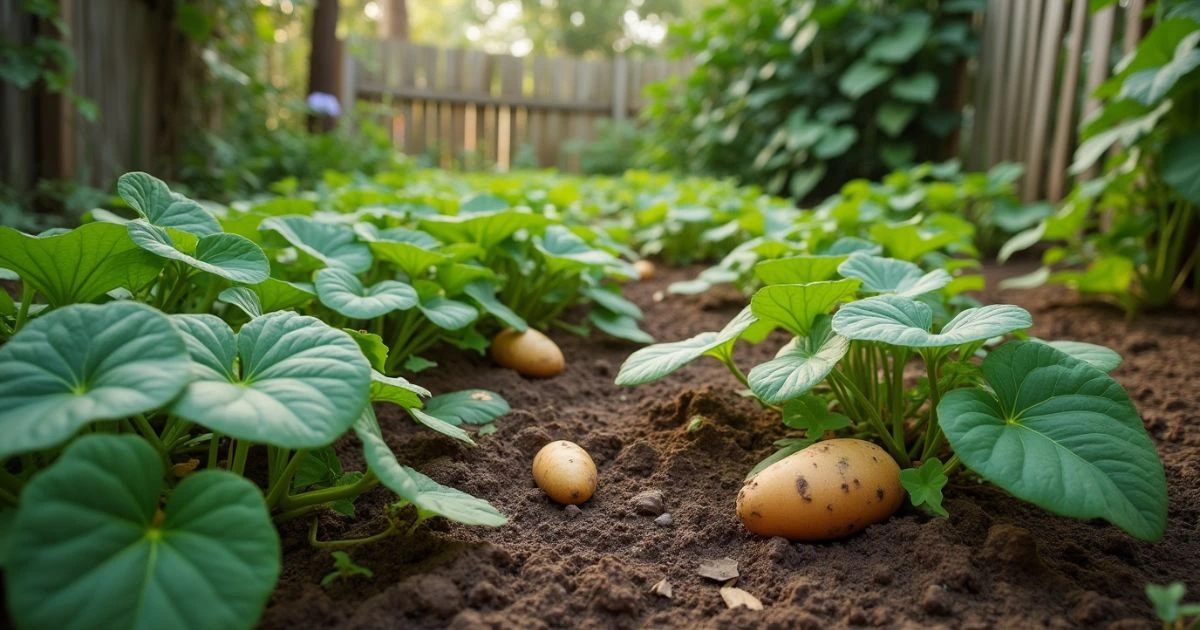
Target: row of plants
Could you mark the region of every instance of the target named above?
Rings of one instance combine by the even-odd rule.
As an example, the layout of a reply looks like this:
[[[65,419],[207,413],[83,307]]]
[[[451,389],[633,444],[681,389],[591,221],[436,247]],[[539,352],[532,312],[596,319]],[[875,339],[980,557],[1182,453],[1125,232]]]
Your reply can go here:
[[[643,117],[647,135],[641,160],[658,168],[738,177],[739,181],[761,184],[768,192],[804,199],[814,192],[824,193],[854,177],[878,177],[890,170],[929,160],[943,159],[962,120],[954,94],[964,64],[977,53],[978,43],[971,16],[985,4],[974,0],[906,1],[897,2],[741,0],[711,6],[696,18],[673,24],[670,34],[676,54],[694,59],[697,65],[683,80],[652,85]]]
[[[1097,173],[1093,178],[1082,177],[1056,213],[1009,240],[1001,253],[1001,259],[1043,242],[1042,268],[1009,284],[1019,287],[1036,286],[1046,282],[1062,284],[1084,293],[1109,299],[1131,313],[1168,306],[1198,266],[1200,250],[1196,245],[1200,196],[1200,118],[1195,114],[1200,108],[1200,2],[1157,2],[1153,8],[1153,26],[1108,81],[1099,86],[1094,95],[1102,103],[1097,113],[1083,124],[1071,172],[1078,175]]]

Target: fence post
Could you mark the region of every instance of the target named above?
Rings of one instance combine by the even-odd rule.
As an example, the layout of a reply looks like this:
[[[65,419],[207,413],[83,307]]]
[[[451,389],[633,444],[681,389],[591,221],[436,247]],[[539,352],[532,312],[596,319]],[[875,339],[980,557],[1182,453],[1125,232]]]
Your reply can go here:
[[[623,56],[615,57],[613,69],[612,116],[616,122],[625,121],[628,115],[628,90],[629,86],[628,75],[628,59]]]

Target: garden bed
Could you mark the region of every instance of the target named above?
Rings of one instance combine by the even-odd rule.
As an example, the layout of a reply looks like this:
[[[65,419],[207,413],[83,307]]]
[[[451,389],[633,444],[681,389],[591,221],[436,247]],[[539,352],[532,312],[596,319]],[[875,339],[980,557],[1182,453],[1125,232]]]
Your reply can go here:
[[[991,291],[984,300],[1017,303],[1034,313],[1033,335],[1106,344],[1122,354],[1126,362],[1113,374],[1132,396],[1164,460],[1171,499],[1166,534],[1158,544],[1140,541],[1103,522],[1083,523],[1046,513],[991,486],[959,482],[946,489],[950,520],[931,518],[906,505],[895,517],[843,542],[807,544],[760,538],[747,532],[734,514],[734,498],[746,473],[785,432],[777,417],[737,394],[737,382],[716,361],[702,361],[652,385],[629,389],[612,385],[617,369],[636,345],[553,333],[569,361],[565,375],[546,381],[528,381],[478,355],[455,351],[435,357],[441,367],[421,374],[421,383],[436,393],[481,386],[503,393],[514,409],[475,450],[414,426],[398,408],[380,408],[385,437],[400,456],[438,481],[487,499],[511,519],[500,529],[469,528],[437,519],[408,539],[394,538],[349,549],[355,561],[373,570],[374,579],[353,578],[317,585],[333,567],[328,551],[309,547],[306,521],[285,525],[283,574],[261,623],[267,628],[346,627],[589,627],[682,626],[823,628],[832,626],[1067,627],[1155,628],[1143,586],[1200,576],[1200,351],[1200,308],[1194,295],[1182,296],[1178,309],[1129,321],[1116,309],[1090,304],[1060,287],[1018,292]],[[645,329],[661,341],[721,328],[745,303],[739,292],[717,288],[699,296],[654,299],[670,282],[695,276],[695,270],[666,271],[653,281],[628,286],[626,294],[646,311]],[[575,517],[549,500],[532,482],[529,463],[540,446],[553,439],[571,439],[588,449],[600,470],[600,488]],[[738,586],[762,599],[765,611],[726,610],[716,584],[695,574],[699,563],[726,556],[739,562]],[[380,514],[389,494],[377,489],[358,501],[359,520],[323,519],[320,537],[369,535],[385,526]],[[633,509],[634,494],[660,489],[674,524],[664,527]],[[757,346],[738,346],[747,364],[768,359],[784,338]],[[361,450],[348,439],[338,449],[349,468],[361,466]],[[650,592],[665,577],[674,588],[671,600]],[[1020,271],[990,270],[991,280]]]

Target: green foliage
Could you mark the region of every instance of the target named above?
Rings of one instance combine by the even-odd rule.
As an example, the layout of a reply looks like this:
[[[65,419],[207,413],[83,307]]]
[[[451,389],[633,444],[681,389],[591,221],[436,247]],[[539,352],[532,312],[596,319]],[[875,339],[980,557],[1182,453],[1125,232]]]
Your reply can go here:
[[[15,42],[5,39],[0,40],[0,80],[22,90],[27,90],[39,85],[49,92],[63,95],[87,121],[97,120],[98,114],[95,103],[74,93],[70,84],[76,65],[76,59],[70,48],[59,35],[67,33],[68,27],[61,15],[60,1],[52,0],[23,0],[21,9],[41,22],[47,24],[54,34],[38,33],[28,42]]]
[[[1043,254],[1044,269],[1016,281],[1019,286],[1033,286],[1048,281],[1113,300],[1129,313],[1168,306],[1200,262],[1200,251],[1194,244],[1200,205],[1200,178],[1195,157],[1200,148],[1200,122],[1195,114],[1200,105],[1200,16],[1193,3],[1160,3],[1156,7],[1154,24],[1132,54],[1095,93],[1103,107],[1080,128],[1081,141],[1070,170],[1076,174],[1102,167],[1098,178],[1078,183],[1055,214],[1015,237],[1003,248],[1005,257],[1043,240],[1057,243]]]
[[[1166,630],[1185,630],[1200,627],[1200,603],[1184,603],[1183,599],[1187,591],[1186,586],[1181,582],[1174,582],[1166,586],[1147,584],[1145,590],[1147,597],[1151,602],[1158,617]],[[1186,619],[1191,617],[1190,623]]]
[[[346,580],[356,577],[373,578],[374,574],[371,570],[355,563],[349,555],[343,551],[335,551],[331,554],[334,561],[334,571],[323,577],[320,583],[322,587],[327,587],[335,581],[340,580]]]
[[[642,161],[673,170],[734,176],[742,181],[760,184],[769,192],[803,199],[857,177],[873,177],[920,161],[944,158],[941,148],[959,125],[960,113],[950,104],[961,64],[974,55],[978,46],[971,24],[971,10],[982,10],[982,3],[900,1],[896,2],[741,0],[710,6],[699,17],[671,25],[676,54],[692,56],[697,64],[688,76],[651,86],[643,120],[647,129]]]

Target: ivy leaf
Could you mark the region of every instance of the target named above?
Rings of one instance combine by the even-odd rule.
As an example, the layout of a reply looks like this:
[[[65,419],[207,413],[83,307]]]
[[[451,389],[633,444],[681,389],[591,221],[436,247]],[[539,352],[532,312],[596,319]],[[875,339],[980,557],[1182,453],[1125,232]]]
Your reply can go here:
[[[451,424],[486,425],[510,412],[510,407],[506,400],[498,394],[484,389],[470,389],[438,395],[426,401],[424,409],[430,415],[435,416]]]
[[[0,348],[0,429],[6,437],[0,441],[0,461],[12,455],[50,448],[67,440],[81,428],[94,421],[120,419],[162,408],[178,395],[190,379],[185,342],[166,316],[151,307],[132,302],[112,302],[101,305],[79,304],[56,309],[31,321]]]
[[[913,263],[896,259],[864,255],[857,255],[849,258],[838,267],[838,271],[843,277],[860,279],[862,283],[860,290],[869,293],[892,293],[907,297],[914,297],[939,290],[951,282],[952,278],[944,269],[937,269],[924,275],[919,267]]]
[[[220,225],[214,216],[198,203],[176,193],[172,193],[164,182],[144,172],[131,172],[123,175],[118,179],[117,188],[118,195],[134,210],[150,224],[163,228],[171,228],[202,237],[222,232]]]
[[[356,435],[362,443],[364,456],[370,468],[385,486],[413,505],[422,513],[438,515],[468,525],[501,526],[508,520],[488,502],[455,489],[443,486],[421,473],[400,464],[385,441],[372,408],[367,405],[353,427]]]
[[[11,269],[25,282],[36,289],[52,307],[89,302],[118,287],[137,292],[158,276],[163,264],[159,258],[137,246],[130,238],[124,226],[107,223],[89,223],[64,233],[52,236],[34,237],[8,227],[0,227],[0,267]]]
[[[640,349],[629,356],[621,367],[615,381],[616,385],[629,386],[641,385],[660,379],[676,371],[692,361],[705,355],[716,356],[727,353],[737,338],[757,321],[748,306],[719,332],[705,332],[686,340],[657,344]]]
[[[235,234],[220,233],[204,236],[195,241],[194,248],[187,246],[178,246],[166,229],[137,219],[126,224],[130,239],[140,247],[157,256],[170,260],[178,261],[196,269],[239,283],[256,284],[268,279],[270,271],[269,262],[260,247],[251,241]],[[187,237],[187,233],[177,233],[181,241]]]
[[[237,335],[220,319],[210,315],[175,315],[171,318],[185,338],[192,361],[192,381],[172,406],[172,413],[235,438],[292,449],[321,447],[341,436],[357,418],[361,409],[367,405],[371,367],[356,343],[347,334],[311,317],[283,311],[264,315],[245,324]]]
[[[911,468],[900,471],[900,482],[908,493],[913,506],[921,508],[926,511],[941,517],[946,518],[949,514],[942,505],[943,497],[943,489],[948,480],[942,463],[934,457],[925,461],[920,468]]]
[[[944,395],[937,409],[940,426],[963,464],[1013,495],[1055,513],[1079,519],[1103,518],[1140,539],[1161,539],[1167,518],[1167,490],[1163,466],[1132,402],[1119,384],[1103,372],[1048,345],[1034,342],[1010,342],[990,352],[981,367],[989,389],[956,389]]]
[[[81,624],[120,629],[167,627],[196,630],[254,627],[275,584],[280,570],[280,542],[261,493],[251,482],[225,471],[208,470],[189,475],[168,496],[161,525],[156,521],[163,471],[160,456],[141,437],[88,434],[69,446],[54,465],[32,478],[24,490],[11,535],[6,575],[11,615],[18,626],[31,629],[75,627]]]
[[[805,336],[812,327],[819,315],[830,312],[835,305],[853,296],[862,282],[854,278],[841,280],[817,282],[804,284],[770,285],[760,289],[751,297],[751,310],[756,318],[777,323],[797,336]]]
[[[778,403],[801,396],[825,379],[849,349],[849,340],[834,333],[831,328],[829,315],[818,316],[809,333],[802,337],[795,337],[779,351],[775,358],[754,367],[747,376],[750,388],[758,398],[768,403]]]
[[[367,320],[374,319],[395,311],[407,310],[418,304],[417,291],[411,285],[393,280],[385,280],[366,288],[356,275],[342,268],[330,267],[317,271],[314,278],[318,297],[324,305],[349,318]]]

